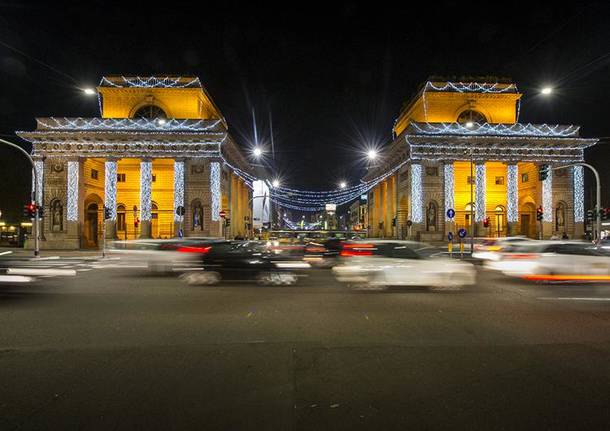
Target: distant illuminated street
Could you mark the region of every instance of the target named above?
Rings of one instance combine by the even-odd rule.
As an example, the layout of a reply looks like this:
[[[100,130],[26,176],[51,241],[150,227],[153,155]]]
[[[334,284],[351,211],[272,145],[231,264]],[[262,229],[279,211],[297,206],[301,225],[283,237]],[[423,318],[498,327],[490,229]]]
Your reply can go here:
[[[510,280],[486,271],[479,271],[477,286],[449,292],[432,292],[425,289],[394,289],[385,292],[351,291],[335,282],[327,270],[314,270],[295,286],[275,287],[230,283],[209,287],[187,286],[174,276],[153,276],[141,268],[121,268],[120,263],[72,260],[65,265],[76,269],[77,276],[48,278],[32,284],[0,285],[0,430],[23,429],[323,429],[607,429],[610,414],[610,286],[590,285],[535,284]]]

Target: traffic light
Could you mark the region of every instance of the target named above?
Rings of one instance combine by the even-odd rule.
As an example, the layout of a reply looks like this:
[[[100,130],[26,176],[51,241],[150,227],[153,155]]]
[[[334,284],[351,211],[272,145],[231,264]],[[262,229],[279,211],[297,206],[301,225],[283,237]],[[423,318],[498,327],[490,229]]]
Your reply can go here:
[[[231,223],[229,222],[231,222],[230,218],[225,218],[225,227],[229,227]]]
[[[542,181],[546,180],[548,177],[550,169],[550,167],[551,166],[544,164],[540,166],[539,171],[539,180]]]
[[[38,215],[41,219],[44,215],[44,207],[41,205],[37,207]]]
[[[489,217],[485,217],[483,221],[483,224],[485,228],[489,227],[490,223],[490,219]]]
[[[107,220],[111,218],[111,211],[109,207],[104,206],[104,219]]]
[[[24,217],[30,218],[34,218],[36,213],[36,206],[33,202],[28,204],[24,205],[23,212]]]
[[[537,213],[536,215],[537,221],[542,221],[543,219],[544,212],[542,206],[539,206],[537,209]]]
[[[610,208],[605,208],[603,209],[602,210],[602,220],[606,221],[609,220],[610,220]]]
[[[586,214],[586,218],[588,222],[593,221],[594,217],[594,211],[592,210],[587,210]]]

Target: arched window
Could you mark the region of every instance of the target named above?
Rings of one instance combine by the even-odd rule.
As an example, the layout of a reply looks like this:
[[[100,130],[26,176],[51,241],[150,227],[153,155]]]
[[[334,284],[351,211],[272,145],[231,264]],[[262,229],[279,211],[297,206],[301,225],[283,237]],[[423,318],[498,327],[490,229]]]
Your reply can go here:
[[[559,202],[555,210],[555,230],[558,231],[564,231],[565,229],[566,206],[567,205],[563,202]]]
[[[426,209],[426,231],[437,231],[437,205],[434,201],[430,201]]]
[[[125,205],[121,204],[120,203],[117,207],[117,231],[125,231],[126,229],[126,209]]]
[[[133,118],[144,118],[148,119],[167,118],[166,114],[160,107],[153,105],[147,105],[138,109],[135,114]]]
[[[192,217],[192,230],[203,230],[203,208],[201,202],[197,199],[192,201],[191,205]]]
[[[470,122],[479,124],[486,123],[487,121],[486,117],[478,111],[470,110],[465,110],[458,116],[457,123],[466,123]]]
[[[50,219],[51,231],[56,232],[63,231],[63,206],[59,199],[53,199],[49,205],[51,218]]]

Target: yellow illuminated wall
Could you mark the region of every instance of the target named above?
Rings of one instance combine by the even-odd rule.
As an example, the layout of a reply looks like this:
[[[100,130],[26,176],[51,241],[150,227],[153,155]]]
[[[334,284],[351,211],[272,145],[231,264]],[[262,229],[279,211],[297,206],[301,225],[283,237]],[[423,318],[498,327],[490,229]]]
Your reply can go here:
[[[403,132],[410,122],[456,122],[459,116],[463,111],[470,110],[478,111],[485,116],[488,123],[516,123],[517,102],[522,95],[518,93],[464,93],[444,91],[427,91],[422,93],[409,103],[397,120],[394,130],[396,136]],[[436,82],[435,86],[443,86],[447,82]]]

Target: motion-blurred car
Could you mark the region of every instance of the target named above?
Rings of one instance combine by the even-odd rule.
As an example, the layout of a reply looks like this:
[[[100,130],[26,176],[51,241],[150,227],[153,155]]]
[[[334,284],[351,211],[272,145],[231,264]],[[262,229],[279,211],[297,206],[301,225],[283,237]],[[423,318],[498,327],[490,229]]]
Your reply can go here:
[[[514,246],[510,253],[504,253],[499,260],[486,262],[485,266],[490,269],[497,270],[507,275],[541,280],[610,281],[610,250],[585,242],[537,241]]]
[[[439,251],[425,244],[409,241],[380,241],[352,242],[345,243],[341,252],[343,263],[335,266],[332,270],[337,280],[354,287],[385,288],[392,286],[426,286],[441,289],[455,289],[467,285],[476,284],[476,270],[471,263],[450,259],[433,257]]]
[[[180,277],[189,285],[212,285],[223,281],[254,281],[262,285],[291,285],[297,283],[299,272],[311,266],[300,258],[275,252],[272,248],[264,242],[248,241],[223,241],[213,243],[203,248],[199,254],[202,270],[186,272]]]
[[[509,237],[487,238],[482,239],[482,241],[474,245],[474,249],[472,255],[473,258],[486,261],[489,260],[493,261],[501,259],[502,253],[509,252],[513,246],[533,241],[525,236],[517,236],[515,237]]]

